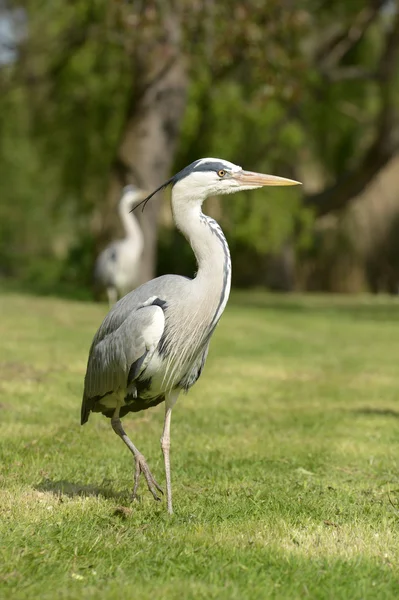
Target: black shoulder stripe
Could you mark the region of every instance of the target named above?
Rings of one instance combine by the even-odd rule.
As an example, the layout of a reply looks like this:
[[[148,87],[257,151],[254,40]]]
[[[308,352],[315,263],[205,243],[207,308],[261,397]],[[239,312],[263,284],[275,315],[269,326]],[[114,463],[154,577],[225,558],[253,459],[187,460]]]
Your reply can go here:
[[[140,371],[140,369],[145,358],[147,354],[147,352],[145,352],[142,356],[132,363],[131,367],[130,367],[127,379],[127,387],[136,379]]]
[[[161,299],[158,297],[156,297],[151,304],[149,304],[146,302],[137,308],[137,310],[143,309],[148,307],[149,306],[158,306],[162,308],[163,311],[167,307],[167,303],[166,301]]]
[[[166,301],[161,299],[157,297],[152,303],[152,305],[158,306],[162,308],[163,311],[167,306],[167,302]]]

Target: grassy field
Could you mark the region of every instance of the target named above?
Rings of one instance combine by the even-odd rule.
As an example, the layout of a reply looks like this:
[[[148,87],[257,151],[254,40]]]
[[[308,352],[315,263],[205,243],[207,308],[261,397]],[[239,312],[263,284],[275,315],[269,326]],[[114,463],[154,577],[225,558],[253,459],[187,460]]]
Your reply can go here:
[[[204,375],[187,396],[180,397],[172,419],[172,469],[175,515],[168,518],[164,502],[156,504],[141,482],[142,502],[129,502],[133,471],[130,454],[101,415],[93,415],[85,428],[79,426],[80,399],[88,349],[93,335],[105,312],[104,306],[8,293],[0,296],[0,414],[1,418],[0,503],[0,598],[21,599],[251,599],[285,598],[380,599],[399,598],[399,304],[396,300],[270,296],[259,293],[234,295],[215,335]],[[163,482],[163,462],[159,444],[164,410],[161,406],[125,419],[126,429],[145,456],[159,482]]]

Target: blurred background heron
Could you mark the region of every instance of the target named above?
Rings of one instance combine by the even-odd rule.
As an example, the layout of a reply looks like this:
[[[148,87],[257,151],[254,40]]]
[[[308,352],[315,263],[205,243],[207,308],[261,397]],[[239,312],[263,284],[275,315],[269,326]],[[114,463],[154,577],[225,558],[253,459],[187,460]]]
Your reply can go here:
[[[143,235],[139,223],[132,210],[137,203],[143,199],[145,193],[133,185],[128,185],[123,190],[118,207],[119,214],[125,233],[125,237],[110,244],[99,255],[95,264],[94,273],[95,287],[106,292],[110,307],[120,298],[137,285],[140,277],[140,260],[144,246]]]

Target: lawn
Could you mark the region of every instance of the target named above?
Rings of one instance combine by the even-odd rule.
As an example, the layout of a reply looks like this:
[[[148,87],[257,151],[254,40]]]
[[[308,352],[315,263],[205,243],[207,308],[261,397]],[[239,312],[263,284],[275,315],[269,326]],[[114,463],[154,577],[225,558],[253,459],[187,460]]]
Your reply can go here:
[[[141,502],[130,502],[133,471],[131,455],[102,415],[92,415],[87,426],[79,426],[82,383],[90,341],[106,310],[102,305],[4,293],[0,298],[0,414],[1,418],[0,503],[0,598],[5,599],[210,599],[327,598],[336,599],[399,598],[399,300],[383,298],[283,297],[254,292],[234,294],[214,336],[204,374],[188,395],[180,398],[173,413],[171,457],[175,515],[168,517],[164,502],[156,504],[141,481]],[[126,430],[145,456],[160,484],[164,482],[159,440],[162,428],[163,406],[124,419]]]

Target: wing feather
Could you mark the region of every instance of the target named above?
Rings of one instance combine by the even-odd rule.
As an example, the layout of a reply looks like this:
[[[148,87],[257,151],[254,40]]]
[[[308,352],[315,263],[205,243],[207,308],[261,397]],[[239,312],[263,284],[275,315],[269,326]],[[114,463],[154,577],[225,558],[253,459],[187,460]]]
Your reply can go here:
[[[146,367],[157,347],[164,330],[165,320],[163,309],[163,301],[159,302],[159,298],[152,297],[126,314],[124,319],[115,309],[109,313],[100,327],[94,338],[89,354],[87,369],[85,379],[82,406],[82,424],[87,421],[90,412],[96,402],[106,395],[126,390]]]

